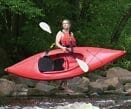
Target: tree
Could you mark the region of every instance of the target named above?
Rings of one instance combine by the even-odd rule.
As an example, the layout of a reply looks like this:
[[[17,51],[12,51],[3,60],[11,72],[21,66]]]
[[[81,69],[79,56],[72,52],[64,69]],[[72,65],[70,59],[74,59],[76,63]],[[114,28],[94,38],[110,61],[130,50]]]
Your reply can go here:
[[[41,9],[38,9],[35,5],[34,3],[29,0],[2,0],[0,1],[0,5],[1,9],[0,7],[1,17],[3,22],[2,22],[5,28],[4,27],[5,33],[8,33],[12,35],[13,36],[18,36],[19,34],[20,29],[23,23],[24,23],[24,19],[25,17],[30,19],[32,18],[36,18],[38,16],[43,16],[42,12],[41,14]]]
[[[118,23],[117,23],[115,28],[112,34],[111,39],[111,43],[116,42],[118,42],[120,36],[124,28],[128,21],[131,16],[131,7],[129,7],[125,12]]]

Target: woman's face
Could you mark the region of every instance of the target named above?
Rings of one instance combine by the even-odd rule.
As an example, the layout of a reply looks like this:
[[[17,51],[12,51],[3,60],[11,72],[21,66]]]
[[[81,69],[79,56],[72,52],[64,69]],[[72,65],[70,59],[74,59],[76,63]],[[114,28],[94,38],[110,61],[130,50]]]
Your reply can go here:
[[[63,29],[70,29],[71,26],[70,21],[66,20],[63,20],[62,25]]]

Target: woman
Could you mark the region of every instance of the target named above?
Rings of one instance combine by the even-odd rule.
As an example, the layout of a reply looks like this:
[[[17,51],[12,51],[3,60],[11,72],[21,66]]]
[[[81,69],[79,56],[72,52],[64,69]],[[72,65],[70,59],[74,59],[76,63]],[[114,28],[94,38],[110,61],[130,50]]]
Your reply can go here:
[[[74,33],[70,31],[71,26],[71,22],[68,20],[66,19],[62,21],[62,30],[57,33],[56,38],[56,45],[59,49],[60,47],[64,52],[68,52],[69,49],[67,48],[70,48],[72,46],[76,46],[76,40],[73,34]]]
[[[76,46],[76,40],[73,34],[70,29],[71,29],[71,24],[70,20],[66,19],[65,18],[62,22],[62,30],[59,31],[56,36],[56,41],[55,42],[57,47],[63,50],[63,52],[73,52],[73,49],[69,49],[72,48],[74,46]],[[63,80],[60,85],[60,87],[64,89],[65,91],[69,92],[73,92],[68,86],[67,80]]]

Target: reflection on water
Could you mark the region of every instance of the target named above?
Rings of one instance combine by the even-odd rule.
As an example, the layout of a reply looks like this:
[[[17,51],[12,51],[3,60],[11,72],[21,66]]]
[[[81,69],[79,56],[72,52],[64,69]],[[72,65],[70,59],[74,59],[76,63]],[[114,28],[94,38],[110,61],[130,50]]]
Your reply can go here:
[[[9,98],[11,97],[4,98],[0,98],[0,109],[94,109],[96,107],[92,108],[94,106],[98,107],[100,108],[96,108],[96,109],[127,109],[131,109],[131,97],[120,97],[116,96],[118,97],[113,97],[91,98],[93,97],[87,98],[71,98],[73,97],[67,98],[51,98],[43,97],[45,98],[39,97],[25,97]],[[91,105],[93,106],[91,108]],[[92,103],[90,104],[88,103]]]

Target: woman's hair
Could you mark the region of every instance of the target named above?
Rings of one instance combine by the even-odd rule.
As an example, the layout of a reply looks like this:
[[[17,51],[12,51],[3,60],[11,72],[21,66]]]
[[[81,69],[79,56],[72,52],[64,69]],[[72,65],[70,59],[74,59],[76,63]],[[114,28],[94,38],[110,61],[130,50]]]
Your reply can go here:
[[[71,26],[71,21],[68,19],[63,19],[62,22],[63,24],[63,21],[68,21]]]

